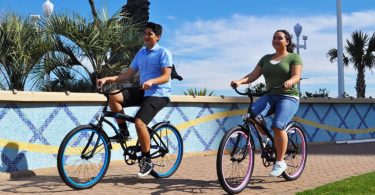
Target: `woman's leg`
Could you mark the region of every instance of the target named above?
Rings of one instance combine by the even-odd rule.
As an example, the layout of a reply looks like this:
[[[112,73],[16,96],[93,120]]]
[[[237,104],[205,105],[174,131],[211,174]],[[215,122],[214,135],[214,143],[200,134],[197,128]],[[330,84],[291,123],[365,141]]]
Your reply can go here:
[[[287,166],[284,160],[285,153],[287,149],[288,139],[285,129],[287,125],[293,117],[297,111],[299,104],[299,100],[295,98],[286,96],[279,95],[277,96],[273,96],[274,101],[276,102],[274,116],[272,126],[274,133],[274,140],[276,151],[276,162],[274,167],[270,174],[272,176],[276,177],[282,174],[286,170]]]
[[[262,96],[254,103],[252,107],[252,111],[253,117],[255,117],[263,119],[263,117],[267,116],[268,113],[273,104],[270,100],[269,96]],[[261,127],[257,126],[256,128],[260,133],[261,135],[265,135],[265,133],[263,129]]]
[[[285,130],[276,128],[273,128],[274,134],[274,140],[276,151],[276,157],[277,161],[283,161],[285,153],[287,148],[288,138]]]

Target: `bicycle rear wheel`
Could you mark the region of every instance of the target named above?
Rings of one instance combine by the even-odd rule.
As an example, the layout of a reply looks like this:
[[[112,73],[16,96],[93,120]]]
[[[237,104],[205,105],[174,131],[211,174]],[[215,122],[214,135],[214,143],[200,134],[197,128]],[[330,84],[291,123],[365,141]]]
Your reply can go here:
[[[57,159],[57,165],[60,176],[65,183],[72,188],[78,190],[90,188],[99,182],[105,174],[108,168],[110,160],[110,150],[108,138],[101,133],[96,129],[88,125],[84,125],[75,128],[64,138],[59,148]]]
[[[302,130],[298,125],[292,125],[291,127],[286,130],[288,137],[288,144],[286,153],[284,159],[286,163],[288,168],[286,170],[282,175],[285,179],[289,181],[297,179],[302,173],[305,167],[307,155],[307,145],[304,132]]]
[[[218,152],[216,166],[217,170],[217,174],[220,184],[225,191],[230,194],[236,194],[241,192],[245,189],[251,178],[254,166],[254,149],[252,143],[253,142],[249,142],[249,132],[241,127],[237,126],[229,130],[224,136],[221,141]]]
[[[165,178],[169,177],[176,172],[181,163],[183,155],[183,143],[182,138],[179,132],[175,127],[167,123],[165,123],[155,127],[154,131],[151,135],[151,148],[150,152],[152,160],[154,164],[154,167],[150,174],[156,178]]]

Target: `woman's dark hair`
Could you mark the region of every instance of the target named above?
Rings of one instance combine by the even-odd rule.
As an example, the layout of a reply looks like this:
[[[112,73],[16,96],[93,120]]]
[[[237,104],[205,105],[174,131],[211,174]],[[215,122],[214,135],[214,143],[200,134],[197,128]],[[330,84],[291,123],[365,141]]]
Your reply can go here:
[[[288,42],[289,44],[287,46],[287,50],[289,53],[293,53],[293,51],[296,46],[292,41],[292,38],[290,34],[287,30],[279,29],[281,30],[277,30],[275,33],[279,32],[284,33],[285,37],[285,38]]]
[[[159,24],[151,22],[149,22],[147,23],[145,28],[149,28],[152,29],[152,30],[157,36],[161,36],[162,34],[162,26]]]

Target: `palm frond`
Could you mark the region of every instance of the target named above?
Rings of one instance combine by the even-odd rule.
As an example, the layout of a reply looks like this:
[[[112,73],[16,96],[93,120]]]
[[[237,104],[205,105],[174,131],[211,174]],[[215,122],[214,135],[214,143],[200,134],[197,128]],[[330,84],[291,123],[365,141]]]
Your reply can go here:
[[[197,96],[213,96],[214,94],[214,90],[210,92],[208,92],[208,91],[205,87],[204,89],[200,89],[194,88],[196,89],[189,88],[187,92],[183,92],[185,96],[186,95],[190,95],[194,97]]]
[[[31,23],[30,19],[21,17],[14,14],[7,14],[2,21],[0,25],[0,39],[1,43],[0,54],[0,62],[3,66],[9,81],[6,88],[11,89],[24,90],[29,74],[35,66],[39,63],[43,56],[53,45],[47,40],[43,38],[37,28]]]

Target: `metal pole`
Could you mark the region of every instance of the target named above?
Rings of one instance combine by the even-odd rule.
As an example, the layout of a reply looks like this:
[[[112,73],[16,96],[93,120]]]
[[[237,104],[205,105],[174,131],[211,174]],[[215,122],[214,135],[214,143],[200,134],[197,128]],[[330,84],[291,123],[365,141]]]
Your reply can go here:
[[[337,0],[337,53],[338,73],[338,97],[344,97],[344,91],[345,93],[344,84],[344,73],[343,54],[343,47],[342,28],[342,5],[341,0]]]
[[[299,39],[299,35],[297,35],[297,42],[296,46],[297,50],[297,54],[300,55],[299,50],[300,46]],[[298,90],[300,94],[300,97],[302,93],[301,90],[301,83],[302,82],[298,81]]]
[[[295,35],[297,36],[297,40],[296,38],[297,42],[296,47],[298,56],[299,54],[299,50],[300,46],[299,41],[299,35]]]

